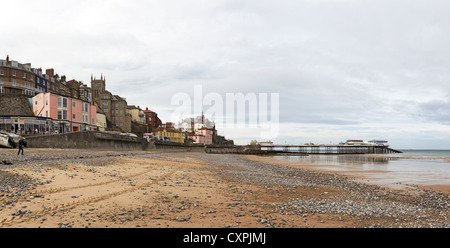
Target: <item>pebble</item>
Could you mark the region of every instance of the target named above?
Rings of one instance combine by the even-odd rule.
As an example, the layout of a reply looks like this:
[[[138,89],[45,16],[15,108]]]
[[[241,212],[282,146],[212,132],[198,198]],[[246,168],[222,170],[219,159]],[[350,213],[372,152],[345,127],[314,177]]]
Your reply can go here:
[[[180,217],[176,217],[175,219],[180,222],[183,222],[188,221],[188,218]]]
[[[201,158],[206,160],[210,166],[219,169],[220,173],[244,184],[254,184],[264,186],[268,192],[275,193],[274,187],[282,187],[291,192],[296,187],[304,187],[317,190],[321,187],[341,189],[351,194],[332,194],[328,191],[320,192],[321,197],[307,197],[291,198],[283,203],[270,205],[277,212],[285,215],[290,214],[299,214],[306,220],[309,214],[322,213],[331,213],[339,216],[338,220],[343,221],[342,216],[349,216],[356,217],[359,221],[378,222],[374,227],[449,227],[450,210],[450,199],[448,194],[424,189],[417,194],[404,194],[393,191],[388,191],[379,186],[355,182],[347,177],[335,174],[297,168],[267,164],[248,159],[244,156],[236,155],[207,154]],[[260,222],[264,224],[269,222],[261,217]],[[227,185],[231,189],[237,185]],[[393,218],[397,221],[385,221]],[[236,168],[230,169],[230,165]]]
[[[233,190],[238,186],[246,184],[260,185],[275,196],[280,193],[275,189],[283,188],[292,193],[294,197],[277,204],[266,204],[273,210],[284,215],[298,215],[302,218],[313,218],[311,214],[322,213],[328,213],[336,215],[335,220],[343,221],[344,217],[349,216],[361,222],[365,221],[370,223],[366,227],[450,227],[450,202],[448,194],[423,189],[416,194],[408,194],[385,190],[380,186],[358,183],[340,175],[290,167],[267,164],[248,159],[244,155],[200,154],[196,157],[202,159],[211,167],[218,170],[219,175],[230,177],[238,183],[228,185],[229,189]],[[57,166],[62,170],[67,169],[66,163],[77,162],[91,167],[110,164],[115,162],[109,157],[124,156],[136,156],[132,153],[119,151],[101,155],[85,152],[80,152],[30,154],[23,156],[14,156],[9,153],[0,151],[1,162],[0,169],[14,168],[22,166],[39,164],[43,169],[45,165]],[[29,200],[45,196],[31,192],[38,185],[52,184],[52,179],[42,177],[38,179],[23,174],[0,170],[0,202],[2,207],[12,207],[17,203],[17,199],[30,195]],[[318,191],[317,197],[295,197],[295,191],[302,187]],[[342,194],[330,193],[329,188],[341,189],[350,194]],[[30,214],[31,210],[21,209],[12,214],[19,215]],[[249,197],[253,197],[254,193],[250,190],[239,190]],[[181,206],[175,206],[181,210],[190,205],[186,202],[180,202]],[[175,217],[176,221],[185,222],[191,219],[184,217]],[[270,223],[267,219],[260,216],[258,221],[264,224]],[[62,223],[58,226],[64,228],[71,227],[70,223]],[[245,215],[242,213],[235,213],[236,218]],[[178,199],[178,195],[173,194],[171,199]],[[155,154],[142,156],[168,156]],[[319,191],[322,187],[326,187],[328,191]],[[88,169],[94,173],[98,171],[94,169]],[[212,209],[208,214],[215,213]],[[160,193],[159,189],[153,192]],[[119,220],[127,220],[125,217]]]

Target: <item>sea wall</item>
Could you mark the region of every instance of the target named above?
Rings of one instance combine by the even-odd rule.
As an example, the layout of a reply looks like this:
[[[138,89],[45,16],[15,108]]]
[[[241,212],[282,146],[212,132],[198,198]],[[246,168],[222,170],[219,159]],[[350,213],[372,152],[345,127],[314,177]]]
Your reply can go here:
[[[225,154],[263,154],[268,152],[266,151],[262,151],[259,146],[234,146],[236,145],[230,146],[218,146],[210,145],[205,149],[206,153]]]
[[[137,137],[127,136],[117,134],[100,132],[94,132],[91,131],[87,132],[78,132],[59,134],[39,136],[34,136],[26,137],[27,147],[42,148],[62,148],[85,149],[108,149],[131,150],[147,150],[155,148],[153,143],[150,143],[145,139]]]
[[[161,141],[155,140],[154,145],[156,149],[165,150],[180,150],[198,152],[204,152],[205,150],[205,145],[203,144],[189,143],[191,144],[185,143],[181,143],[166,141]]]

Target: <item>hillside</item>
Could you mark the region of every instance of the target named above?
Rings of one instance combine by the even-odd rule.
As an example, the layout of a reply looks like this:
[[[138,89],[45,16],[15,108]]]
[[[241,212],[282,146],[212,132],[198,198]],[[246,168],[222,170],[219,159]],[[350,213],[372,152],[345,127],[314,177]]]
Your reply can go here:
[[[20,95],[1,95],[0,98],[0,116],[34,116],[31,103],[30,102],[26,96]]]

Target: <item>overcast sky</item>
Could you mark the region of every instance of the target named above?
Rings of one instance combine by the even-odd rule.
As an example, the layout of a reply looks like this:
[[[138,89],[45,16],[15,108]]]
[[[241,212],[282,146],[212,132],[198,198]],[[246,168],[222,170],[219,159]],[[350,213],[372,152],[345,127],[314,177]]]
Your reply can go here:
[[[280,105],[280,131],[275,143],[336,143],[350,139],[387,139],[394,148],[450,148],[450,1],[336,0],[276,0],[190,0],[136,1],[132,0],[20,1],[2,1],[1,18],[0,56],[24,63],[31,63],[32,67],[53,68],[57,74],[89,84],[91,74],[106,76],[108,90],[124,97],[132,104],[150,108],[158,113],[163,121],[179,121],[170,119],[175,106],[171,106],[171,97],[178,92],[193,94],[194,85],[202,85],[204,93],[215,92],[225,97],[225,93],[279,93]],[[259,139],[257,131],[242,129],[226,129],[219,132],[241,144],[246,144],[252,139]]]

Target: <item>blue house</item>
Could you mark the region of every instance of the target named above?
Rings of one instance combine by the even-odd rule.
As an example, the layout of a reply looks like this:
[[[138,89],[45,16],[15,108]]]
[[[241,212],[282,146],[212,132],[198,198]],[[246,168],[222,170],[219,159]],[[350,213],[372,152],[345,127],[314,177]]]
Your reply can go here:
[[[32,70],[35,74],[35,87],[38,91],[43,92],[48,92],[47,90],[48,82],[47,80],[42,73],[42,69],[38,69],[34,68]]]

